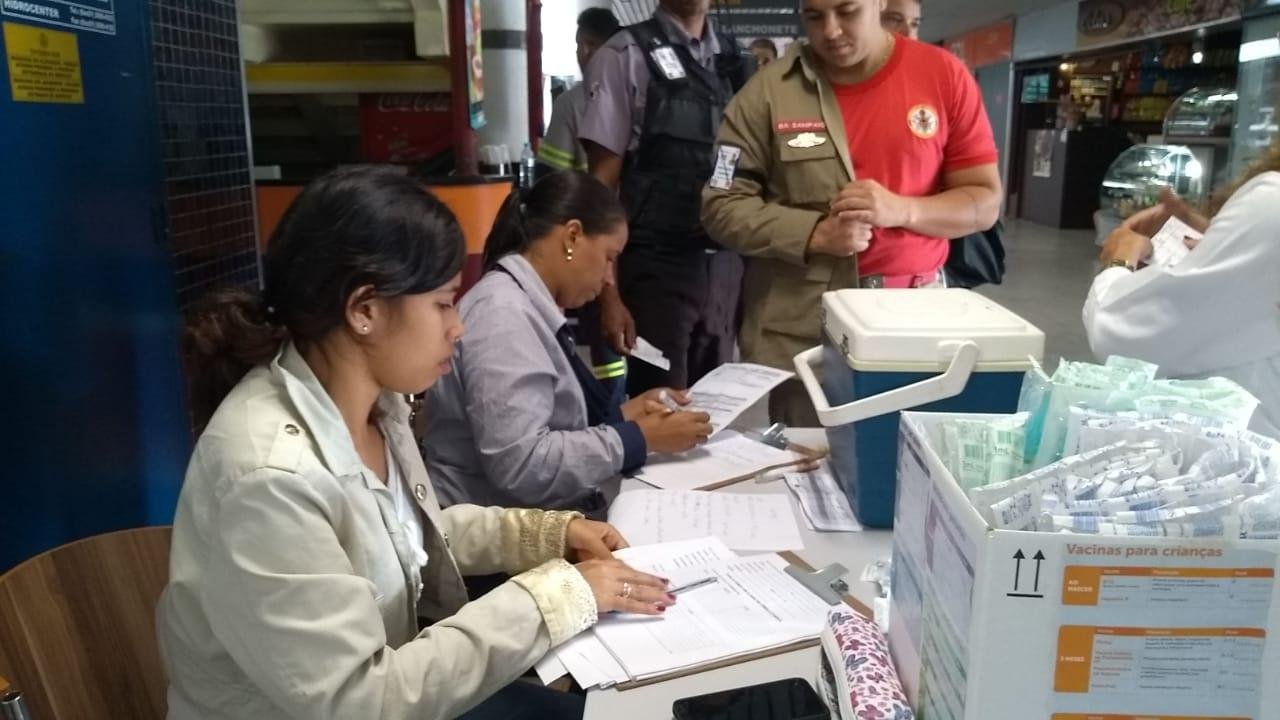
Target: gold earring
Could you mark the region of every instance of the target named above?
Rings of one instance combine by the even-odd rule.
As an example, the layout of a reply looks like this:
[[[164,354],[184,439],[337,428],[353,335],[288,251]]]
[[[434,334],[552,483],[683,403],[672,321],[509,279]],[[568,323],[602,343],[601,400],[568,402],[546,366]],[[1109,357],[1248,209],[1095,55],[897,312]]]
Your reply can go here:
[[[565,256],[567,262],[572,262],[574,257],[574,249],[572,245],[566,245],[565,250]]]

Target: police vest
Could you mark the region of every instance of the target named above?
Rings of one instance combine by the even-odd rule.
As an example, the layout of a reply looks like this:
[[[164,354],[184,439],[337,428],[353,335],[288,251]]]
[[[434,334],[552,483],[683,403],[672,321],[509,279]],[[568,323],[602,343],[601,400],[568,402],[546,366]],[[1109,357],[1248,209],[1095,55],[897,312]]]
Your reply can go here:
[[[721,49],[711,71],[693,58],[686,46],[672,43],[656,18],[628,27],[644,56],[651,76],[638,149],[628,154],[621,182],[622,196],[628,211],[632,245],[674,245],[679,249],[700,250],[706,241],[699,218],[701,192],[712,171],[714,143],[723,111],[736,91],[744,84],[749,70],[734,38],[716,32]]]

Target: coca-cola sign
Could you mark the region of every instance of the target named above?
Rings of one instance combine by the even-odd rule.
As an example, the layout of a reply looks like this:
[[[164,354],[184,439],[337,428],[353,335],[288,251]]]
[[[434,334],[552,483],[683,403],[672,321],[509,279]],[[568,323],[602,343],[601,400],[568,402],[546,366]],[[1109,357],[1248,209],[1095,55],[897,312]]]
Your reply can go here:
[[[374,95],[376,99],[375,105],[377,112],[415,112],[448,113],[450,106],[450,96],[446,93],[382,93]]]
[[[365,161],[409,164],[426,161],[449,148],[452,140],[452,122],[450,110],[450,95],[446,93],[371,93],[360,95],[361,115],[361,144]]]

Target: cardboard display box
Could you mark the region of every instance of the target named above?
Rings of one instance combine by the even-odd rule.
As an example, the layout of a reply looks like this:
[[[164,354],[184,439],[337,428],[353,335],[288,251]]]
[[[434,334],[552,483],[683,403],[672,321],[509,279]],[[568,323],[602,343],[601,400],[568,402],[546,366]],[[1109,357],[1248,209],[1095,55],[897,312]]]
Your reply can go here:
[[[890,648],[914,708],[922,720],[1280,720],[1280,608],[1275,579],[1280,542],[1255,540],[1111,537],[995,530],[987,525],[939,459],[939,422],[946,417],[984,417],[904,412],[900,431],[894,543]]]

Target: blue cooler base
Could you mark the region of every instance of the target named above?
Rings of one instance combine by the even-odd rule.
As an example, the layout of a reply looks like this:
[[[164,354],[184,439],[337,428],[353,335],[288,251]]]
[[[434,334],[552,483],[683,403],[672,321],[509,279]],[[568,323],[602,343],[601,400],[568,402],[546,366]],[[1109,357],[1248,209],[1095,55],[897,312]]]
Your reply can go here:
[[[901,413],[895,412],[849,425],[827,429],[832,472],[845,491],[853,511],[864,526],[875,528],[892,528],[895,503],[899,421]],[[936,373],[853,372],[842,353],[828,342],[824,348],[823,386],[827,399],[832,406],[845,404],[934,377]],[[988,372],[973,374],[963,392],[951,398],[924,406],[908,409],[919,411],[969,413],[1012,413],[1016,410],[1024,372]]]

